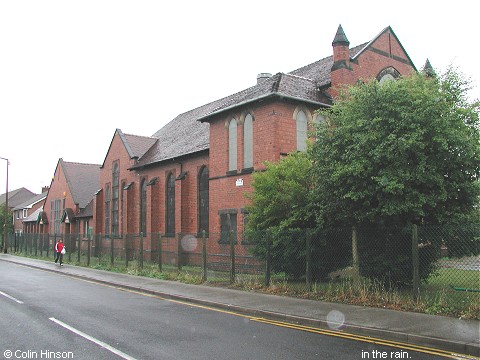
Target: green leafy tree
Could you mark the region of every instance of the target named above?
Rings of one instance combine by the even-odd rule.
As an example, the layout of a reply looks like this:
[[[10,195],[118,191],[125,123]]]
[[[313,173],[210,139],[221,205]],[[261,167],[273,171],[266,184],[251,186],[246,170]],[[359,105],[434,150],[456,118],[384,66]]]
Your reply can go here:
[[[441,77],[427,77],[422,74],[416,74],[393,81],[384,82],[372,81],[354,86],[348,89],[325,115],[327,121],[316,129],[316,141],[310,150],[313,163],[312,172],[315,183],[313,192],[318,221],[322,226],[347,225],[403,226],[416,222],[439,223],[452,223],[466,221],[474,216],[479,202],[480,154],[480,138],[479,103],[467,100],[469,81],[451,68]],[[389,249],[379,246],[379,242],[371,241],[368,253],[370,263],[375,253],[385,254]],[[399,259],[408,259],[409,247],[405,245],[405,251],[394,256]],[[397,263],[391,267],[405,268]],[[429,256],[430,262],[434,260],[435,256]],[[397,273],[393,278],[400,279]],[[385,273],[384,269],[376,273]],[[384,244],[390,243],[386,238]]]
[[[309,211],[311,184],[310,176],[311,162],[306,153],[298,152],[290,155],[275,163],[265,162],[265,171],[253,173],[253,190],[252,194],[246,194],[247,198],[251,201],[251,205],[247,207],[248,219],[246,232],[249,240],[254,246],[252,252],[258,257],[265,260],[268,248],[273,258],[273,270],[285,272],[296,277],[305,274],[305,233],[304,229],[314,225],[314,216]]]
[[[312,164],[307,154],[299,151],[288,156],[275,163],[265,162],[266,170],[261,172],[257,172],[253,174],[253,182],[252,184],[254,191],[250,194],[245,195],[251,200],[251,206],[248,207],[248,229],[253,230],[304,228],[314,225],[314,218],[309,211],[309,203],[311,187],[312,183],[309,175]]]

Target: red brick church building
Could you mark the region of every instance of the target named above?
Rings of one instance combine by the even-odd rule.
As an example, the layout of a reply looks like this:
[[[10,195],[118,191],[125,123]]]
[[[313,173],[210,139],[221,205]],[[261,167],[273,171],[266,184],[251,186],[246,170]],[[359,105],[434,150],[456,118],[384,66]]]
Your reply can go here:
[[[351,48],[343,29],[340,25],[332,43],[332,55],[287,73],[259,74],[255,85],[237,93],[204,105],[179,115],[150,137],[125,134],[119,129],[115,131],[107,153],[100,168],[99,188],[93,196],[93,209],[89,223],[94,233],[118,237],[128,234],[142,234],[160,233],[167,237],[173,237],[180,233],[198,236],[203,230],[209,233],[209,241],[221,244],[226,240],[220,234],[230,224],[234,231],[241,233],[245,223],[247,199],[244,194],[251,191],[252,173],[263,169],[265,160],[273,162],[290,153],[306,149],[307,131],[311,123],[322,120],[316,116],[316,110],[331,106],[341,87],[354,84],[361,79],[376,78],[380,81],[406,75],[417,70],[391,27],[387,27],[370,41]],[[50,214],[48,207],[52,199],[46,199],[44,213]],[[77,231],[84,232],[79,224]]]

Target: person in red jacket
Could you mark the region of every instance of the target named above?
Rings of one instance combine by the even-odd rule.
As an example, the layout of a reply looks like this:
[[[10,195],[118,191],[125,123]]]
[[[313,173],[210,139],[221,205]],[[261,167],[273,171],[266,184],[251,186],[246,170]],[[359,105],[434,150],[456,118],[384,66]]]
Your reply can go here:
[[[61,238],[60,238],[55,245],[55,249],[56,253],[55,263],[57,263],[58,260],[61,267],[62,266],[63,259],[63,255],[65,251],[65,247],[63,242]]]

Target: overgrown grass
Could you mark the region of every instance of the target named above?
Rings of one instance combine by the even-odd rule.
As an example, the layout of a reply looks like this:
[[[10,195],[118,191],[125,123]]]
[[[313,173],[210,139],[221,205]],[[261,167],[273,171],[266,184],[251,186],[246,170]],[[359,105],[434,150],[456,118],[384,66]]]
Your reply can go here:
[[[288,281],[284,274],[273,274],[269,288],[265,286],[265,279],[263,274],[236,274],[234,283],[230,283],[230,273],[223,271],[207,271],[207,282],[203,283],[203,273],[201,267],[183,266],[180,271],[177,266],[163,265],[160,272],[157,264],[145,262],[142,269],[136,260],[129,261],[127,268],[124,259],[115,258],[112,266],[110,257],[105,256],[98,258],[91,258],[90,264],[91,268],[172,281],[177,281],[190,284],[201,284],[226,287],[250,291],[255,291],[284,296],[300,297],[317,300],[391,309],[403,311],[411,311],[469,319],[480,319],[480,282],[480,272],[473,270],[465,270],[450,268],[441,268],[422,285],[419,299],[414,302],[411,289],[397,288],[388,288],[377,282],[368,281],[364,279],[354,283],[349,275],[325,282],[313,283],[309,290],[304,281]],[[72,254],[70,263],[79,266],[86,266],[86,258],[82,257],[78,264],[77,255]],[[22,254],[17,255],[52,261],[53,256],[44,257]]]

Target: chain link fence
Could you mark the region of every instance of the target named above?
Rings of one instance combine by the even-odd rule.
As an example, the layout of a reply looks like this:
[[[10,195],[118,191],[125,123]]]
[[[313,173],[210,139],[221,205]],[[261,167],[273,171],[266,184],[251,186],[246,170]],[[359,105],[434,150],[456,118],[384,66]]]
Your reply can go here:
[[[397,291],[416,301],[421,297],[444,297],[439,300],[453,299],[462,306],[480,307],[480,223],[455,226],[366,227],[340,228],[323,230],[302,229],[277,232],[273,231],[262,231],[243,234],[229,233],[177,234],[173,237],[158,233],[138,234],[128,234],[121,236],[98,234],[88,239],[75,234],[61,235],[67,250],[64,261],[86,266],[131,269],[158,274],[171,272],[182,273],[198,278],[198,282],[240,283],[259,288],[278,289],[287,293],[321,293],[332,292],[341,299],[347,292],[359,294],[358,289],[376,292],[381,296]],[[60,237],[46,234],[25,234],[12,237],[9,242],[10,251],[31,256],[53,258],[55,241]]]

